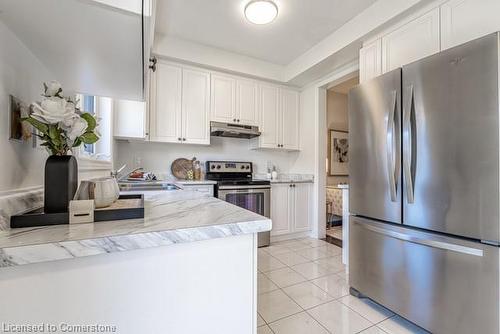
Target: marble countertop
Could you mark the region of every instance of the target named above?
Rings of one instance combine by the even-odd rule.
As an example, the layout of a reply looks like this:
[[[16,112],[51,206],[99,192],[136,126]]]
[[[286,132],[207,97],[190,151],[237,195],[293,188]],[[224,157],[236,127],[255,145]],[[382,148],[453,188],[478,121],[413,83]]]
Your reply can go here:
[[[145,219],[111,221],[86,224],[60,225],[5,230],[0,232],[0,267],[6,267],[117,252],[211,239],[244,234],[256,233],[271,230],[272,225],[271,220],[213,197],[195,191],[177,190],[149,197],[145,202]]]
[[[279,179],[270,180],[271,184],[278,183],[311,183],[315,182],[311,179],[307,180],[297,180],[285,179],[281,179],[277,178]]]
[[[277,175],[279,176],[275,179],[268,180],[272,183],[314,183],[314,175],[310,174],[281,174],[283,173]],[[255,174],[253,178],[258,179],[266,180],[266,174]]]
[[[212,185],[217,184],[217,181],[209,180],[180,180],[176,179],[172,181],[174,182],[174,183],[182,185]]]

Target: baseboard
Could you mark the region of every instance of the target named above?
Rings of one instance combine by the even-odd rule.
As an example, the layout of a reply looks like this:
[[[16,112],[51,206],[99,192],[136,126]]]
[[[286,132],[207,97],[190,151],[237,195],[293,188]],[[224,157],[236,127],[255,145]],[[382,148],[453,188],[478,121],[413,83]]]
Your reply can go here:
[[[286,234],[275,236],[271,236],[271,243],[276,242],[282,241],[299,238],[310,237],[311,237],[311,231],[305,231],[301,232]]]

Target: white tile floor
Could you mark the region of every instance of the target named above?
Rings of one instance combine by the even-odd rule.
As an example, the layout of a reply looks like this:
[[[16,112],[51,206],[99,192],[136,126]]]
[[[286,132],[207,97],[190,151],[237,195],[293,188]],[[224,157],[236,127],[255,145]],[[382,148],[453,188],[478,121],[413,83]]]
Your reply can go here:
[[[383,334],[422,334],[426,332],[381,306],[366,299],[359,299],[349,295],[348,275],[341,261],[341,248],[316,239],[304,238],[274,243],[269,247],[258,249],[258,334],[334,334],[338,333]]]

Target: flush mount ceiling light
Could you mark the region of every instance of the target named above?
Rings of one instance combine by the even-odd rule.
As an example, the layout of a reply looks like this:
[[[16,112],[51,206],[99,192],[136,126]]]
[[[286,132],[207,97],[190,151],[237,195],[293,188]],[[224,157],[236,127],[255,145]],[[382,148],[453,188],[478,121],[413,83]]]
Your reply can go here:
[[[248,3],[245,7],[244,12],[246,19],[252,23],[261,25],[270,23],[277,17],[278,13],[278,8],[274,2],[270,0],[253,0]]]

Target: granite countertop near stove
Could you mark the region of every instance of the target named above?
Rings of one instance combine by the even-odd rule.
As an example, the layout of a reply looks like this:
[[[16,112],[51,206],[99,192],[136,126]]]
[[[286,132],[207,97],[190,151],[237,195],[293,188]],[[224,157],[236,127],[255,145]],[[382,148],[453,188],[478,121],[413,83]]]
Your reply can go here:
[[[276,179],[268,180],[272,183],[314,183],[314,175],[310,174],[278,174],[278,176]],[[260,179],[265,180],[266,178],[266,174],[255,174],[254,177],[256,179]]]
[[[6,267],[111,253],[219,238],[245,234],[251,234],[271,230],[272,225],[271,220],[213,197],[195,191],[179,190],[149,197],[145,202],[145,219],[111,221],[86,224],[60,225],[0,230],[0,267]]]

